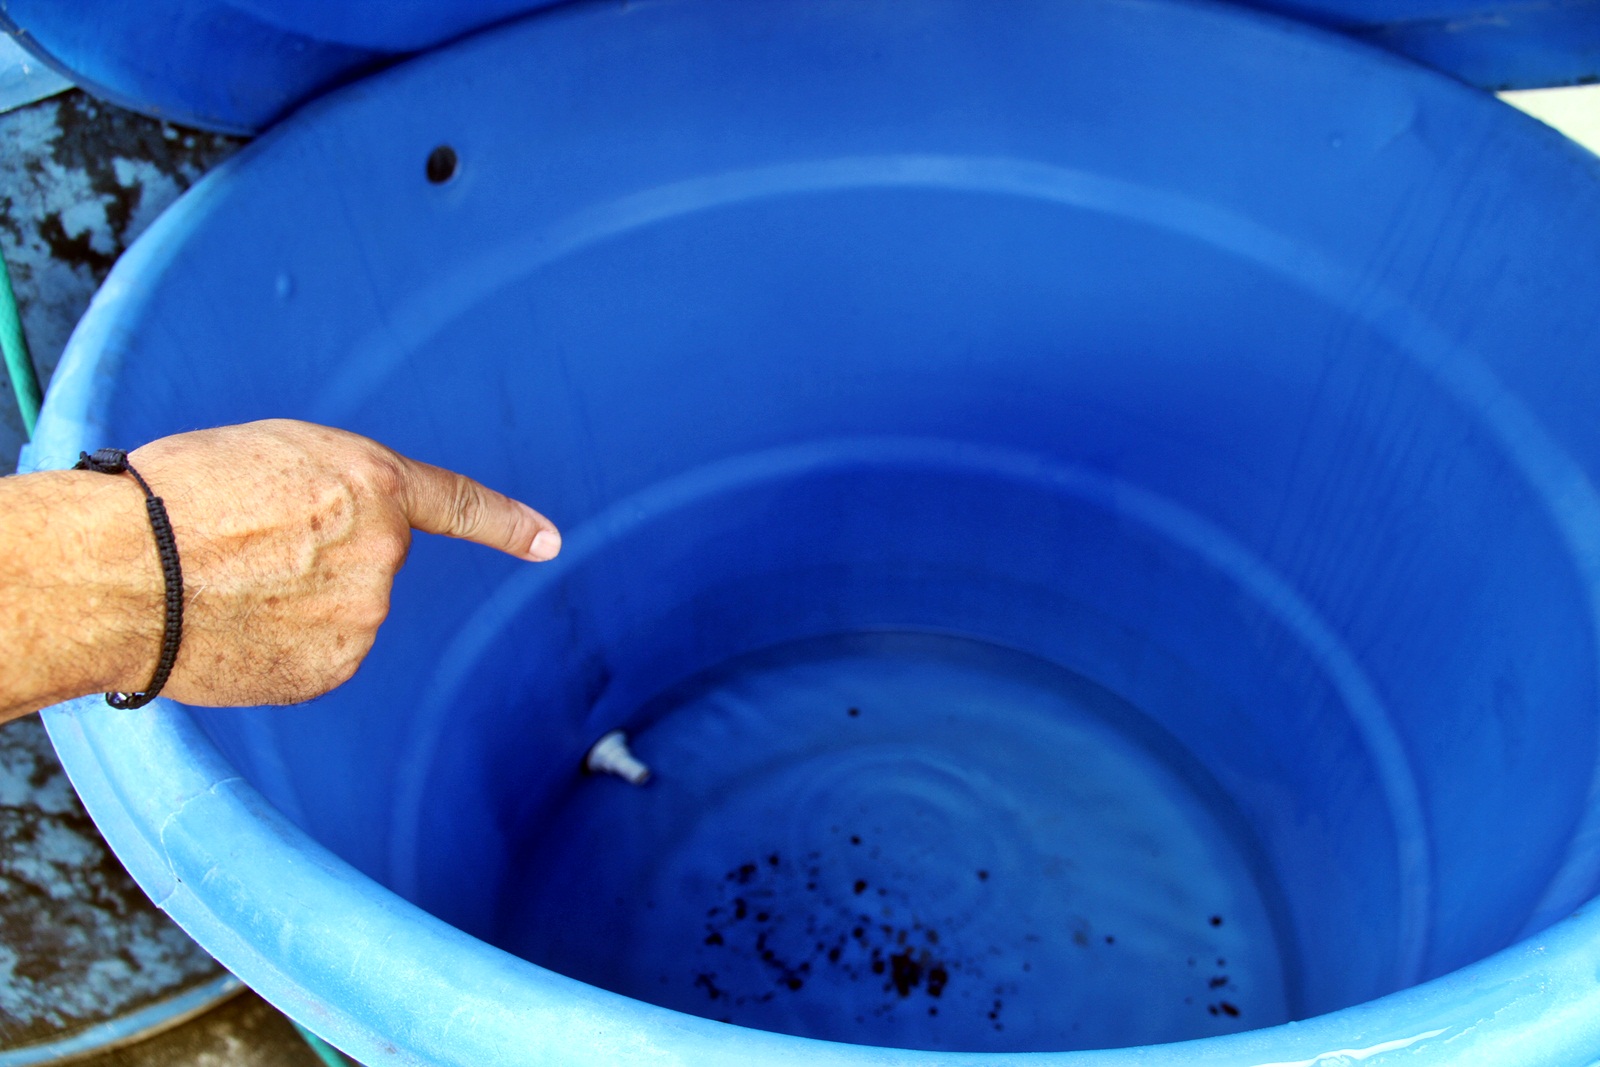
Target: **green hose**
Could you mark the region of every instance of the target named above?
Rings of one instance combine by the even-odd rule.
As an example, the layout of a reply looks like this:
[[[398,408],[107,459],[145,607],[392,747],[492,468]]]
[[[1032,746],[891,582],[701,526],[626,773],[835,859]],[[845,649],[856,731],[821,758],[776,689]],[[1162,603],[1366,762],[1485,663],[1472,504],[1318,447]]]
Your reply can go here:
[[[319,1058],[326,1067],[349,1067],[350,1062],[340,1053],[321,1039],[298,1023],[290,1020],[292,1024],[306,1044]]]
[[[32,440],[42,400],[42,393],[36,371],[27,346],[8,269],[3,258],[0,254],[0,347],[3,351],[6,369],[12,384],[26,434]]]

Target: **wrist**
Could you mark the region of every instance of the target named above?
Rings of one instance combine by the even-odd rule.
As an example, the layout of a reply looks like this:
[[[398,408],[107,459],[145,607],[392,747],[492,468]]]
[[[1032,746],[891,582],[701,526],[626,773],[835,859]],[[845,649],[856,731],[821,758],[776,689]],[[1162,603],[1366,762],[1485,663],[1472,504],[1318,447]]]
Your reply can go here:
[[[7,669],[0,676],[0,720],[96,691],[137,691],[147,684],[159,657],[163,625],[164,583],[142,493],[132,480],[87,472],[60,471],[0,478],[0,566],[0,629],[12,643]]]
[[[181,564],[169,515],[162,498],[155,494],[147,481],[129,461],[127,452],[112,447],[82,454],[74,470],[87,470],[114,477],[128,475],[141,491],[163,574],[163,635],[159,657],[151,678],[142,691],[129,689],[107,694],[107,703],[117,709],[137,709],[155,699],[170,679],[181,643],[184,608]]]
[[[52,476],[60,480],[57,512],[63,523],[61,617],[78,631],[75,643],[82,645],[82,668],[73,687],[88,692],[137,692],[146,685],[157,661],[161,645],[164,582],[141,491],[132,479],[81,471],[55,472]]]

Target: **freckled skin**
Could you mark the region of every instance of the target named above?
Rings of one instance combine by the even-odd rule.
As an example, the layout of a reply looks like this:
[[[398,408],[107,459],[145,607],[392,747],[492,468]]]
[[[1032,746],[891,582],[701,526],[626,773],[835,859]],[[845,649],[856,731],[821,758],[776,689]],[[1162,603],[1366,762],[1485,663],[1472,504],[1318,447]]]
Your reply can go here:
[[[549,559],[559,550],[559,534],[543,515],[459,475],[411,460],[361,436],[306,423],[277,420],[164,437],[130,453],[130,462],[165,501],[179,548],[186,595],[183,643],[165,694],[188,703],[213,706],[296,703],[320,695],[349,679],[371,647],[388,610],[391,582],[406,558],[412,529],[468,539],[527,560]],[[153,674],[161,643],[163,581],[140,490],[130,477],[64,471],[0,478],[0,632],[13,664],[0,674],[0,722],[65,699],[102,691],[140,692]]]

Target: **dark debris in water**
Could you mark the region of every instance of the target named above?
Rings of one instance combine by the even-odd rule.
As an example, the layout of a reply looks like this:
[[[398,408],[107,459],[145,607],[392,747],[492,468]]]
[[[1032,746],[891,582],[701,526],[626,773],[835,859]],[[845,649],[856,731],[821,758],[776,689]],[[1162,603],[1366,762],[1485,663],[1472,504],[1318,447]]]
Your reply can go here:
[[[721,896],[706,907],[703,945],[713,953],[702,958],[692,984],[723,1012],[718,1018],[735,1022],[735,1009],[804,991],[812,979],[825,974],[831,982],[859,983],[868,994],[858,1022],[880,1017],[918,1000],[917,1012],[936,1018],[971,1009],[994,1031],[1004,1031],[1006,998],[1018,993],[1017,982],[984,982],[985,959],[1002,953],[996,946],[975,957],[951,950],[935,925],[918,916],[913,899],[898,886],[874,884],[866,877],[825,874],[820,852],[798,857],[770,851],[729,868],[719,881]],[[1238,1018],[1243,1014],[1235,1001],[1211,999],[1236,990],[1220,956],[1215,974],[1200,969],[1200,960],[1191,956],[1174,960],[1174,966],[1197,969],[1197,992],[1183,1001],[1218,1018]],[[1085,951],[1120,951],[1116,934],[1093,930],[1090,920],[1080,917],[1058,935]],[[863,835],[832,827],[849,856],[865,844]],[[790,907],[801,885],[813,903],[798,914]],[[1224,924],[1221,914],[1204,917],[1204,926],[1214,929]],[[763,978],[757,987],[749,988],[752,961]],[[972,871],[979,883],[990,882],[989,869]],[[1034,932],[1024,939],[1033,944],[1048,939]],[[726,967],[706,966],[719,957],[729,961]],[[1032,963],[1023,959],[1019,970],[1032,973]],[[862,851],[878,857],[876,844]],[[872,878],[883,881],[880,868]]]
[[[729,869],[720,882],[726,889],[723,898],[707,907],[703,945],[760,962],[772,983],[766,989],[734,990],[727,985],[738,968],[697,972],[692,984],[722,1008],[769,1002],[776,993],[799,993],[813,974],[825,969],[837,979],[866,984],[882,993],[883,1001],[872,1014],[879,1015],[916,996],[939,1002],[959,973],[977,974],[976,962],[949,959],[941,952],[939,931],[916,918],[896,919],[899,911],[886,886],[870,887],[867,878],[856,878],[840,886],[826,886],[818,852],[795,864],[775,851],[759,862],[744,862]],[[819,896],[817,906],[802,918],[780,912],[780,882],[786,891],[798,883]],[[874,904],[843,905],[838,902],[866,895],[874,887]],[[804,952],[792,947],[802,926],[806,935]],[[852,834],[847,838],[854,847],[862,844],[861,834]],[[941,1014],[937,1005],[927,1004],[929,1016]]]

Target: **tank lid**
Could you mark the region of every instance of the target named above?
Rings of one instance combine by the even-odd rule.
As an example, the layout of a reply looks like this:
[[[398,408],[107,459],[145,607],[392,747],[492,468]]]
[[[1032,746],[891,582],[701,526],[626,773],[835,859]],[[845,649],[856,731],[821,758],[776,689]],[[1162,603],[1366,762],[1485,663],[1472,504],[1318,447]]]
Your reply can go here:
[[[111,102],[175,122],[231,133],[256,133],[304,101],[409,54],[429,49],[478,28],[570,0],[189,0],[74,0],[0,0],[0,27],[81,86]],[[1232,0],[1242,5],[1332,28],[1491,90],[1582,84],[1600,80],[1600,0]]]

